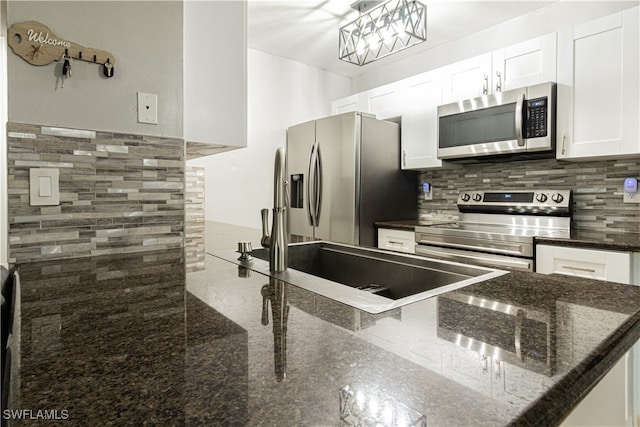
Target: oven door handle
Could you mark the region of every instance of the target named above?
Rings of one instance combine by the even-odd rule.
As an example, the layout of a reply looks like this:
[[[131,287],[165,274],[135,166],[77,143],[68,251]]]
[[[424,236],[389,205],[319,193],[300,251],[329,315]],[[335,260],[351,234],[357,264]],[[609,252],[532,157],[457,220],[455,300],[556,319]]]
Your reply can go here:
[[[532,255],[534,246],[530,243],[525,243],[505,241],[498,241],[488,242],[485,240],[479,240],[465,239],[461,244],[449,238],[440,241],[426,238],[420,234],[416,234],[416,243],[429,246],[440,246],[450,248],[454,248],[466,250],[475,250],[479,252],[491,252],[499,255],[526,256]]]
[[[435,256],[439,258],[460,262],[466,262],[470,260],[472,264],[479,265],[498,266],[528,271],[532,271],[531,260],[527,259],[522,259],[503,256],[495,257],[487,256],[483,256],[483,254],[475,252],[469,255],[460,253],[457,251],[448,251],[441,248],[426,247],[417,243],[415,251],[418,255]]]

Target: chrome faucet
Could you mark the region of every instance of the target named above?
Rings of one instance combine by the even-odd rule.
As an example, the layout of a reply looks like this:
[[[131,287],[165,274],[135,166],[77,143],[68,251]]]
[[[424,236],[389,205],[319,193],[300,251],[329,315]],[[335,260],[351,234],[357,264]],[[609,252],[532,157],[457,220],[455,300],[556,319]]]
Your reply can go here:
[[[288,247],[285,217],[286,207],[285,208],[286,189],[285,150],[280,146],[276,151],[275,157],[274,174],[274,197],[273,218],[271,232],[269,236],[268,223],[268,209],[261,209],[262,221],[262,231],[261,246],[269,248],[269,261],[270,271],[275,272],[282,272],[287,269]]]

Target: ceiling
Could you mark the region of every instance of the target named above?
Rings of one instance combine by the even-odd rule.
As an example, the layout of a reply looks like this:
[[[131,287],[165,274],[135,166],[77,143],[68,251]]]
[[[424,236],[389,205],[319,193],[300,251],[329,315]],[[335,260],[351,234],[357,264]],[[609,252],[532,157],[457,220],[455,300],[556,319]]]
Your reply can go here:
[[[352,77],[395,60],[410,56],[444,43],[498,24],[550,4],[550,1],[501,1],[421,0],[427,7],[427,42],[361,67],[337,59],[338,43],[338,28],[357,18],[358,12],[349,7],[356,0],[249,0],[248,5],[248,44],[249,48],[297,61],[312,66]]]

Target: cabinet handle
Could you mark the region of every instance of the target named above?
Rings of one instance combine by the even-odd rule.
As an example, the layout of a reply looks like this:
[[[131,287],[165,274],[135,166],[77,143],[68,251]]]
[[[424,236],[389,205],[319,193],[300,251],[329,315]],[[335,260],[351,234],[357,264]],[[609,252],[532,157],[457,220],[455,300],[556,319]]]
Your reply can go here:
[[[399,242],[390,240],[387,242],[392,245],[394,245],[403,246],[403,242]]]
[[[483,95],[487,95],[488,93],[488,75],[485,74],[483,77],[484,78],[483,91]]]
[[[597,272],[595,271],[597,270],[586,268],[584,268],[572,266],[562,266],[563,269],[567,269],[581,271],[593,273]]]
[[[402,159],[403,166],[407,167],[406,166],[406,150],[402,150],[403,161]]]
[[[562,152],[561,150],[562,155],[565,155],[566,151],[566,135],[563,131],[562,138]]]
[[[497,80],[495,90],[497,92],[501,92],[502,90],[501,74],[500,71],[496,71]]]

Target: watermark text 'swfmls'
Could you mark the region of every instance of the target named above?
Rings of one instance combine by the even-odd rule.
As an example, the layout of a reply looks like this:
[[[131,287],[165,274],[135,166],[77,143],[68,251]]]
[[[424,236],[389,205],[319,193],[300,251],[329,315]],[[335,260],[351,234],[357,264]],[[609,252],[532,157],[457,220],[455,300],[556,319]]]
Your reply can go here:
[[[6,420],[69,420],[69,411],[65,409],[59,410],[55,409],[51,410],[47,409],[6,409],[2,411],[2,418]]]

